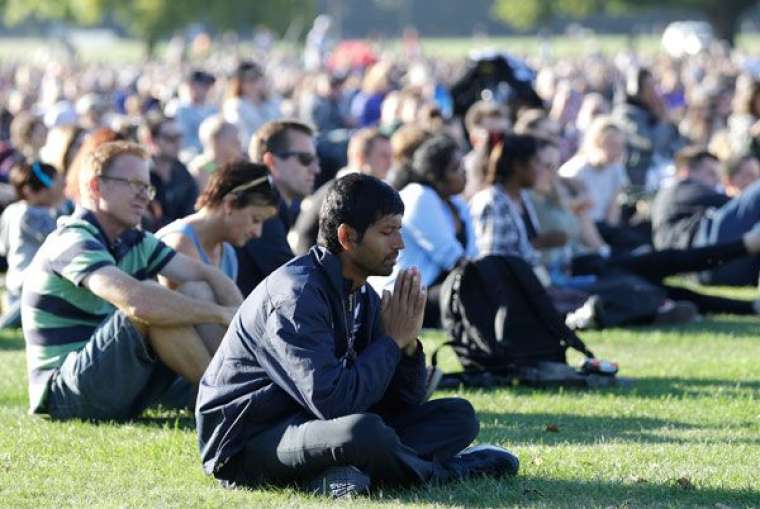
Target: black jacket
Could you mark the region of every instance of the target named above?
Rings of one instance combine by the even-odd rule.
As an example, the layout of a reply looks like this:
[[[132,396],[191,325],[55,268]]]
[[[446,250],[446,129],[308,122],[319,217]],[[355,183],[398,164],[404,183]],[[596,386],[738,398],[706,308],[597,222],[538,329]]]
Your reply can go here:
[[[307,255],[296,258],[271,274],[247,298],[236,315],[200,384],[196,410],[199,444],[204,470],[213,474],[230,458],[243,449],[247,441],[258,433],[297,413],[305,411],[316,419],[327,419],[369,411],[388,412],[405,405],[420,403],[424,396],[425,364],[421,345],[414,357],[404,356],[394,341],[382,331],[379,296],[366,284],[351,295],[349,282],[342,277],[340,259],[322,248],[314,247]],[[353,330],[355,356],[350,354],[348,330]]]
[[[721,207],[730,200],[727,196],[718,192],[701,182],[693,179],[687,178],[659,190],[653,202],[651,212],[654,247],[659,250],[672,248],[683,249],[690,247],[699,228],[699,224],[708,209]]]

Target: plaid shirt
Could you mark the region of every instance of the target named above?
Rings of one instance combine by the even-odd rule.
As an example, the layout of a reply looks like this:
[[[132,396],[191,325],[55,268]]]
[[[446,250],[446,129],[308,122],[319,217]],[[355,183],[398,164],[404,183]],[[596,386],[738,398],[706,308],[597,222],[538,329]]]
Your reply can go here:
[[[540,265],[540,256],[530,243],[524,221],[520,213],[520,209],[506,193],[501,185],[494,184],[476,194],[471,201],[470,208],[477,242],[477,246],[480,256],[497,255],[509,255],[521,257],[533,266]],[[533,212],[528,197],[523,192],[522,201],[529,215]]]

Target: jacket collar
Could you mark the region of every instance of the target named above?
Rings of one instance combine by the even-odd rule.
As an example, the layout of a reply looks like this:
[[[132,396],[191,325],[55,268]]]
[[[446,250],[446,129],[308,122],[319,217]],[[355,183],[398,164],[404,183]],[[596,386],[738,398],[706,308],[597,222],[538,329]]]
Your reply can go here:
[[[310,250],[310,255],[313,256],[317,263],[325,273],[332,287],[343,299],[351,295],[352,283],[349,279],[343,277],[342,272],[342,265],[339,257],[331,252],[325,247],[315,245]]]

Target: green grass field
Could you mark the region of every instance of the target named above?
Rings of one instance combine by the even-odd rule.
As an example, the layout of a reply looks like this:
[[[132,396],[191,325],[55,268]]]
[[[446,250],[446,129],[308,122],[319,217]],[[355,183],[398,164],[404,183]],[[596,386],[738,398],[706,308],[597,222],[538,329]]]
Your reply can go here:
[[[512,388],[439,392],[440,396],[456,394],[473,401],[482,423],[481,441],[495,442],[517,452],[522,462],[520,476],[505,481],[479,480],[407,491],[377,492],[370,498],[351,501],[351,507],[646,507],[760,507],[760,320],[753,318],[720,317],[676,328],[620,329],[582,335],[597,355],[620,361],[623,375],[635,378],[634,386],[590,392]],[[0,507],[163,507],[321,507],[328,501],[289,490],[226,491],[201,473],[192,418],[189,414],[156,412],[130,423],[55,422],[26,415],[26,388],[23,343],[19,332],[0,335]],[[424,337],[428,350],[443,339],[441,333],[431,332]],[[457,369],[453,355],[444,355],[443,364],[446,369]]]

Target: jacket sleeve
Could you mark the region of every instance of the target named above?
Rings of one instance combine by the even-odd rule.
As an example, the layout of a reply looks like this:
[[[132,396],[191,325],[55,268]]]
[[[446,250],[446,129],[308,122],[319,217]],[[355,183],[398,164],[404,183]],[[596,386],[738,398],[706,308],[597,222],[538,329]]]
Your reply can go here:
[[[257,356],[260,363],[275,383],[318,419],[329,419],[366,411],[380,400],[388,387],[399,363],[400,351],[393,340],[386,336],[377,337],[357,356],[354,362],[347,365],[335,355],[335,334],[330,318],[329,306],[325,298],[312,286],[307,286],[303,294],[297,299],[283,299],[269,315],[266,325],[266,337]]]
[[[411,405],[416,405],[422,403],[426,390],[426,374],[425,357],[422,343],[418,341],[418,349],[414,356],[402,355],[396,371],[388,388],[382,399],[377,406],[379,411],[393,411]]]

